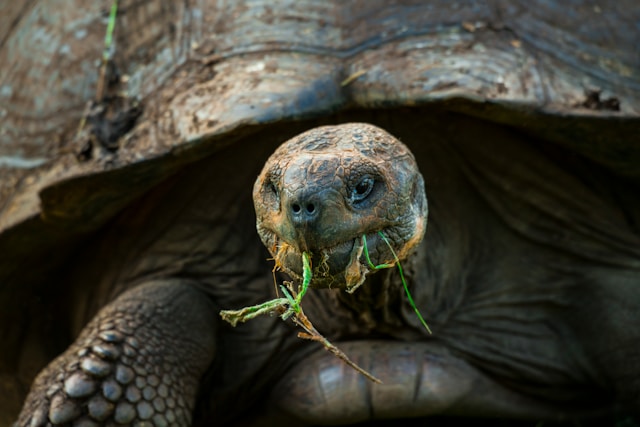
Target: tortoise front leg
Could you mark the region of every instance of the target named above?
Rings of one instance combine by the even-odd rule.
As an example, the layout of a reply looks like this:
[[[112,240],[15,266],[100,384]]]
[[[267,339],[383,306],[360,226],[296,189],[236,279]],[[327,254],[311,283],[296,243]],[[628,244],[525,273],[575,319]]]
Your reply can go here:
[[[214,355],[215,311],[207,297],[186,281],[170,280],[150,282],[139,286],[125,293],[101,310],[93,320],[85,327],[76,341],[38,375],[27,398],[17,423],[20,427],[58,425],[99,426],[115,424],[128,426],[148,420],[151,425],[189,426],[200,379],[211,363]]]

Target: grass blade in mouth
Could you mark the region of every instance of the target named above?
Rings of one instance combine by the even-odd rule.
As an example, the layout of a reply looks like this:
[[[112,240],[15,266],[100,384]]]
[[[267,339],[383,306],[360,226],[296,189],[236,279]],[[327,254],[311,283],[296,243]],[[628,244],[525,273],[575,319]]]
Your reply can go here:
[[[399,258],[386,237],[380,230],[378,233],[393,255],[395,262],[394,264],[386,264],[374,265],[370,258],[367,246],[366,235],[363,235],[362,239],[364,250],[364,254],[368,264],[374,270],[385,269],[394,267],[396,264],[408,301],[422,324],[429,333],[432,334],[432,332],[419,311],[413,299],[409,290]]]

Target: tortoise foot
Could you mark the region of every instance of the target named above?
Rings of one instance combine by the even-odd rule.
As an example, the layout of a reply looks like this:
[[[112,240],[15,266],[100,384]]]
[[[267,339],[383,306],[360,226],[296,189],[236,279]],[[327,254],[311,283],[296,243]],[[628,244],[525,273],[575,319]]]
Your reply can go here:
[[[138,302],[134,304],[116,305],[100,314],[83,332],[76,342],[38,376],[27,399],[16,426],[25,427],[68,425],[79,426],[133,425],[146,426],[190,426],[199,377],[193,370],[189,358],[183,359],[185,351],[208,359],[211,353],[202,348],[202,354],[193,348],[193,343],[181,343],[174,340],[175,327],[184,317],[176,319],[177,323],[172,326],[163,321],[158,305]]]
[[[36,404],[26,425],[62,425],[70,423],[89,426],[93,426],[108,420],[125,425],[139,421],[151,420],[155,426],[170,425],[189,425],[191,409],[182,396],[176,394],[180,382],[168,367],[163,369],[162,365],[155,365],[154,357],[141,343],[142,339],[135,336],[126,336],[117,329],[108,327],[86,341],[85,347],[76,352],[74,357],[64,357],[61,366],[61,370],[47,384],[44,395],[34,399]]]

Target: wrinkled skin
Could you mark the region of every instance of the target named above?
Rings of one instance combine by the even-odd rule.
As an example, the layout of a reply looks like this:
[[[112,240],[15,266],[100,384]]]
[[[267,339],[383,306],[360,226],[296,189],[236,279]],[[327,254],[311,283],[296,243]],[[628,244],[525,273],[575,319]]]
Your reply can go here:
[[[258,303],[273,297],[271,266],[257,235],[250,194],[252,184],[277,140],[277,133],[264,132],[184,170],[133,204],[92,242],[68,277],[75,299],[66,302],[79,313],[74,326],[82,332],[69,349],[40,373],[28,396],[17,426],[64,424],[83,421],[90,425],[108,425],[115,420],[126,425],[149,420],[158,425],[209,425],[213,422],[323,424],[442,414],[549,419],[595,415],[612,409],[618,401],[637,410],[640,370],[624,362],[638,359],[638,331],[629,325],[639,320],[638,275],[638,205],[630,197],[636,189],[586,161],[531,143],[513,132],[470,119],[455,118],[460,128],[442,127],[443,117],[427,115],[418,110],[404,119],[370,115],[410,145],[425,179],[430,201],[430,221],[420,245],[420,216],[426,214],[425,194],[413,192],[413,183],[422,181],[410,154],[390,136],[377,128],[361,125],[319,129],[289,142],[303,147],[275,154],[263,171],[280,170],[278,181],[260,176],[255,187],[262,238],[271,245],[282,240],[295,251],[319,251],[343,243],[342,226],[350,241],[383,228],[405,260],[403,264],[415,299],[434,332],[429,337],[407,303],[396,270],[388,269],[370,275],[352,294],[340,289],[311,289],[302,303],[314,325],[354,360],[385,382],[373,385],[316,344],[296,339],[294,328],[277,318],[261,318],[233,328],[220,322],[217,311]],[[292,227],[292,216],[274,214],[280,207],[306,204],[296,195],[322,195],[330,174],[309,175],[309,193],[291,168],[319,160],[349,164],[340,148],[357,128],[368,140],[383,139],[403,154],[405,171],[395,171],[396,161],[381,162],[350,144],[357,165],[372,161],[384,182],[408,182],[407,186],[372,187],[369,211],[354,209],[350,168],[343,169],[330,187],[338,214],[351,216],[326,235],[327,225]],[[314,139],[329,144],[319,157],[308,157],[303,144]],[[328,260],[332,274],[345,264],[347,250]],[[372,236],[375,262],[388,261],[388,254]],[[271,182],[281,199],[268,207],[259,197],[268,197]],[[400,218],[403,232],[390,233],[386,220]],[[285,257],[280,266],[296,275],[299,268]],[[219,191],[223,181],[238,191]],[[478,145],[477,135],[491,135]],[[85,328],[85,317],[94,317]]]

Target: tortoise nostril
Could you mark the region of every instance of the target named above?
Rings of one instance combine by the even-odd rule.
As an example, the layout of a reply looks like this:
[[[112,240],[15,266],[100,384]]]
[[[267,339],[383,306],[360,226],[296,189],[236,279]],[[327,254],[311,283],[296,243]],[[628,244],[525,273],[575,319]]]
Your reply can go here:
[[[289,202],[289,213],[296,222],[309,222],[317,219],[322,209],[322,203],[317,198],[315,194],[303,195]]]
[[[304,209],[306,212],[306,214],[314,214],[316,211],[316,207],[314,203],[308,203],[304,205]],[[294,214],[299,214],[301,213],[303,209],[300,203],[294,203],[291,205],[291,209]]]

